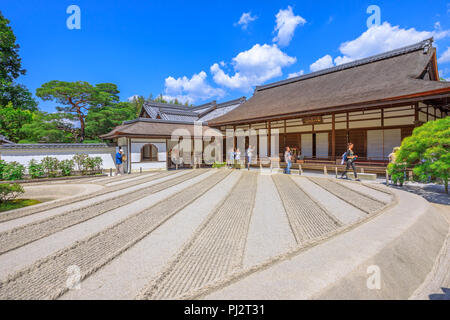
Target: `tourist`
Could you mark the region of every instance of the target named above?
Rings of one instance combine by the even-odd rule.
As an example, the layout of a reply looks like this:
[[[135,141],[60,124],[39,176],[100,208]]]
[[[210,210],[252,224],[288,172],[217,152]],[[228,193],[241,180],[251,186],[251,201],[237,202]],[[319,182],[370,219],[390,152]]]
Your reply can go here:
[[[234,148],[230,148],[229,152],[229,156],[228,163],[231,169],[232,168],[234,167],[234,159],[235,155]]]
[[[252,155],[254,150],[251,145],[249,145],[246,152],[247,163],[247,167],[249,171],[250,170],[250,166],[252,159]]]
[[[360,181],[357,176],[357,172],[354,161],[355,162],[357,158],[357,156],[353,151],[353,147],[354,147],[353,143],[349,142],[347,145],[347,151],[346,151],[344,160],[346,163],[346,167],[344,172],[342,173],[341,178],[343,179],[345,175],[346,180],[347,178],[348,180],[347,174],[348,169],[349,171],[350,166],[352,167],[356,181]]]
[[[287,146],[285,150],[284,157],[284,159],[286,163],[285,174],[290,174],[290,169],[292,165],[292,156],[290,150],[291,149]]]
[[[119,148],[118,152],[116,154],[116,175],[119,175],[123,174],[123,160],[124,156],[122,148]]]
[[[240,164],[240,153],[241,155],[239,148],[237,148],[235,152],[234,158],[235,160],[235,167],[239,169],[240,169],[241,165]]]

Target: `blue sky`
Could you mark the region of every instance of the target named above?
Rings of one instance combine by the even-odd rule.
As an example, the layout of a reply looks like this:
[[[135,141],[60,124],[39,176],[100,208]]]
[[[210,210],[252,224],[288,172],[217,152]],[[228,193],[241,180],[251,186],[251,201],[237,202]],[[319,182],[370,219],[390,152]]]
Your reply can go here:
[[[39,1],[23,0],[3,0],[0,9],[10,21],[21,47],[20,54],[28,74],[18,79],[33,92],[42,84],[51,80],[77,81],[82,80],[92,83],[110,82],[118,84],[122,101],[136,94],[147,96],[151,93],[174,97],[196,104],[213,100],[223,101],[243,96],[251,97],[254,86],[309,72],[416,42],[431,36],[435,37],[438,50],[439,68],[444,78],[450,79],[450,2],[446,1],[235,1],[158,1],[116,0],[112,1],[50,0]],[[66,25],[68,5],[77,4],[81,11],[81,29],[69,30]],[[371,4],[380,7],[381,24],[368,29],[367,20],[370,15],[366,11]],[[40,101],[40,107],[46,111],[54,111],[54,104]]]

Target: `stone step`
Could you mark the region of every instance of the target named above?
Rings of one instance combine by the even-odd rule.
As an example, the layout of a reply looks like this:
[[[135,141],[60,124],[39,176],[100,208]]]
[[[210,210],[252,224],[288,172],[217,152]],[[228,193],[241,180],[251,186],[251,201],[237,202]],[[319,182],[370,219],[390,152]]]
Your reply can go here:
[[[368,173],[358,173],[357,175],[360,180],[376,180],[377,176],[376,174]],[[347,175],[349,178],[354,179],[354,173],[352,172],[348,172]]]

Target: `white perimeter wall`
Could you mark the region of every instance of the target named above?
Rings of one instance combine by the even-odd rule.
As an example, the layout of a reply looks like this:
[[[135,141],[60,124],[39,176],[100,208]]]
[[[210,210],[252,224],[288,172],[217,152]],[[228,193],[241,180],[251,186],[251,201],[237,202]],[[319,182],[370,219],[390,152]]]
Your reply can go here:
[[[24,149],[12,149],[6,150],[4,149],[0,150],[0,158],[7,162],[11,162],[15,161],[27,167],[30,160],[34,159],[37,161],[41,161],[46,156],[54,157],[60,160],[72,159],[75,154],[86,154],[92,157],[101,157],[103,161],[102,168],[105,169],[115,168],[114,162],[116,149],[115,147],[99,148],[91,148],[46,148]]]

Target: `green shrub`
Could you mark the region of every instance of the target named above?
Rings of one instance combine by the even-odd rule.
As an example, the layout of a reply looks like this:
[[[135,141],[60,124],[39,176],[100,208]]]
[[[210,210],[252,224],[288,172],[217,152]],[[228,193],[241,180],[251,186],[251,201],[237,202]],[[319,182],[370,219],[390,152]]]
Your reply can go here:
[[[2,174],[2,178],[5,180],[18,180],[22,179],[25,171],[25,167],[19,163],[17,162],[11,162],[4,165]]]
[[[59,169],[61,170],[61,174],[64,176],[70,176],[75,165],[74,160],[67,159],[59,162]]]
[[[38,163],[36,160],[32,159],[29,163],[28,166],[28,170],[29,174],[33,179],[43,177],[45,174],[44,168],[42,163]]]
[[[85,172],[87,169],[87,165],[86,160],[88,157],[88,155],[86,154],[77,154],[73,156],[73,160],[76,165],[76,169],[83,174],[85,174]]]
[[[44,170],[48,177],[56,177],[58,173],[58,166],[59,162],[57,158],[46,156],[48,157],[44,157],[41,161],[42,167],[43,165]]]
[[[101,170],[101,166],[103,161],[101,157],[91,157],[87,156],[84,160],[83,166],[84,170],[83,173],[84,175],[84,171],[88,170],[92,172],[93,171],[97,170]]]
[[[19,195],[24,193],[24,190],[22,186],[18,184],[12,184],[7,183],[3,184],[0,184],[0,203],[1,203],[12,200],[19,196]]]
[[[395,153],[396,157],[396,161],[388,166],[388,173],[392,175],[394,181],[398,180],[402,183],[406,168],[413,168],[414,179],[421,181],[434,181],[444,183],[446,193],[448,193],[448,182],[450,174],[450,118],[448,115],[446,118],[430,121],[414,129],[412,136],[408,137],[403,140],[399,150]]]
[[[0,180],[4,179],[2,178],[3,174],[4,168],[5,167],[7,163],[3,160],[0,160]]]
[[[215,162],[212,166],[212,168],[219,168],[224,167],[226,166],[226,162]]]

